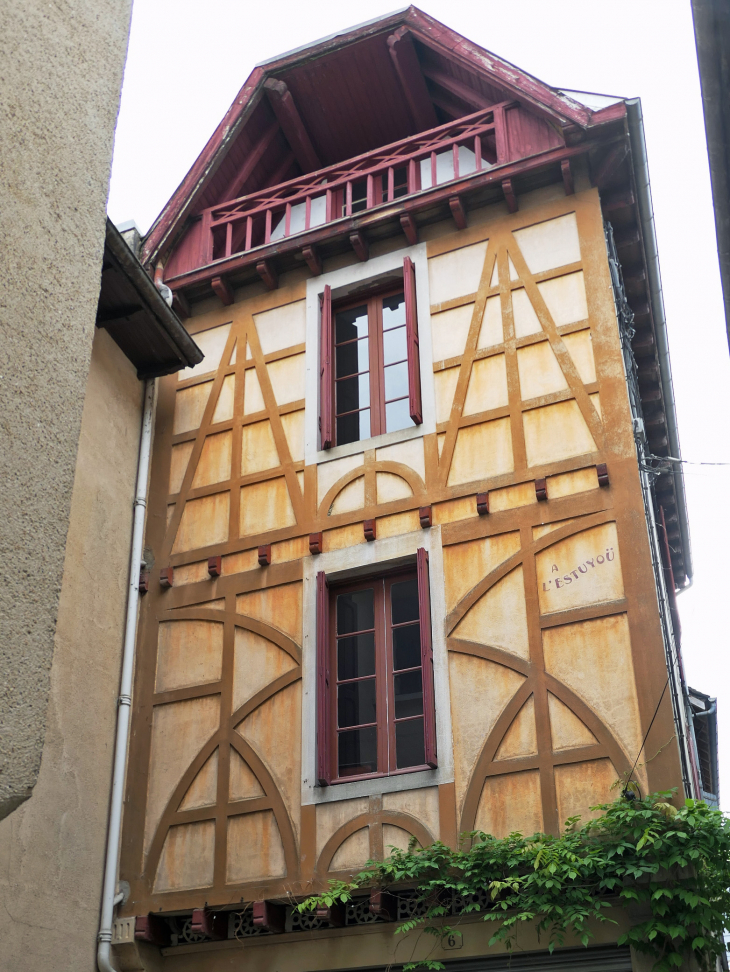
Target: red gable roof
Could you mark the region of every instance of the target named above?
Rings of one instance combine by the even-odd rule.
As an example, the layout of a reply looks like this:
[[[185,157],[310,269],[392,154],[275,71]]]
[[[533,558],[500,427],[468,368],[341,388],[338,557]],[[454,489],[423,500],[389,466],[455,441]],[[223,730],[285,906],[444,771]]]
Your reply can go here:
[[[538,120],[548,144],[570,126],[589,127],[596,113],[458,34],[413,6],[257,65],[191,169],[155,222],[143,246],[143,259],[148,263],[164,258],[185,231],[188,220],[207,208],[331,165],[514,97]]]

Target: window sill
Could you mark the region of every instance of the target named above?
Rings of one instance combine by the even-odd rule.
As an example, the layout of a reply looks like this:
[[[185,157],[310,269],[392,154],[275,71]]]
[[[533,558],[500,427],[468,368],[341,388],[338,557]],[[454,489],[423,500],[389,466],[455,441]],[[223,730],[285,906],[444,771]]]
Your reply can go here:
[[[328,450],[321,450],[317,451],[315,460],[318,465],[333,460],[359,454],[368,450],[381,448],[424,436],[426,432],[424,424],[380,435],[367,439],[359,440],[339,446],[335,446]]]
[[[354,798],[435,786],[453,779],[447,779],[441,768],[419,768],[399,771],[387,776],[370,776],[351,781],[334,782],[325,787],[314,785],[304,799],[303,803],[316,804],[341,801]]]

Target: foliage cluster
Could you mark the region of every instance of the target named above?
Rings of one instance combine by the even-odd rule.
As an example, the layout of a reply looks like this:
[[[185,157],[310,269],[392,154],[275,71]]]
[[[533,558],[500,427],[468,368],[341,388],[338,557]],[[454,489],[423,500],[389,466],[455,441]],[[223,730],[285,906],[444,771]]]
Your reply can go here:
[[[496,925],[490,944],[501,942],[510,950],[522,923],[534,923],[539,935],[546,936],[550,952],[569,935],[588,946],[597,922],[613,922],[611,906],[629,906],[629,913],[641,918],[617,940],[653,957],[655,972],[665,972],[683,965],[693,953],[701,968],[711,968],[724,949],[723,933],[730,923],[730,820],[700,801],[687,800],[679,810],[669,802],[672,792],[656,793],[641,799],[627,791],[615,802],[590,808],[601,815],[581,826],[579,816],[570,819],[562,836],[512,834],[502,840],[478,831],[463,835],[458,851],[439,842],[422,849],[413,840],[407,851],[393,847],[386,861],[371,861],[351,882],[331,882],[328,890],[299,904],[301,911],[348,902],[360,888],[415,888],[424,914],[400,924],[396,931],[403,934],[419,927],[441,940],[454,931],[451,901],[462,900],[461,915],[480,910],[482,919]],[[439,961],[427,960],[406,964],[405,971],[417,968],[444,969]],[[485,909],[472,896],[486,894],[489,903]]]

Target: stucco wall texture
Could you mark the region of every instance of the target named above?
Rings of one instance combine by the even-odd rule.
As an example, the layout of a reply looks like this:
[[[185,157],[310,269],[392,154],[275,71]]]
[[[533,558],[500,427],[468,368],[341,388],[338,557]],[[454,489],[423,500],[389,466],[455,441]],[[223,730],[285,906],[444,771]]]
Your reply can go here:
[[[0,283],[0,447],[3,458],[0,485],[0,820],[28,797],[36,781],[42,751],[54,633],[79,432],[99,292],[109,174],[131,11],[131,0],[11,0],[0,5],[0,241],[1,264]]]
[[[51,674],[44,749],[39,778],[30,799],[0,823],[0,972],[49,969],[59,972],[93,972],[103,869],[126,601],[133,503],[142,408],[142,383],[137,380],[135,370],[105,331],[97,331],[94,338],[79,444]]]

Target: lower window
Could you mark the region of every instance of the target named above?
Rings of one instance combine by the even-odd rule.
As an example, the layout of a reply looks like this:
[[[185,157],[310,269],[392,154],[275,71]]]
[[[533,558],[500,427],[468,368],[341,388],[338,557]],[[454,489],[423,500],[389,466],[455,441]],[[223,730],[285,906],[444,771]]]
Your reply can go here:
[[[387,775],[435,766],[435,724],[427,565],[425,550],[419,552],[422,569],[393,572],[343,585],[328,585],[324,574],[320,574],[319,622],[318,777],[321,785],[366,777]]]

